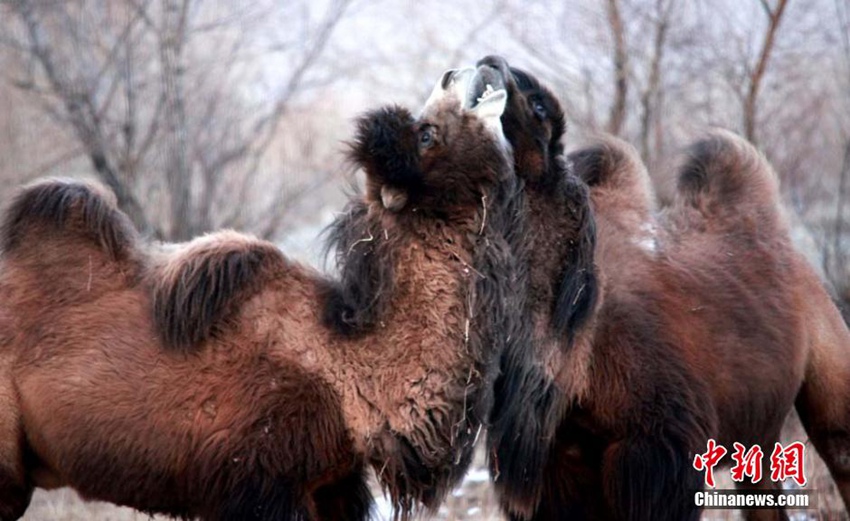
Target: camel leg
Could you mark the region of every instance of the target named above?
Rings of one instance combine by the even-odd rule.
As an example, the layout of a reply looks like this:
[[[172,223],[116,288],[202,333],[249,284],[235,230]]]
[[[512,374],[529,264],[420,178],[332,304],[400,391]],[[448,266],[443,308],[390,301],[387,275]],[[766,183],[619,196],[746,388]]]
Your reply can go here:
[[[662,432],[651,435],[632,436],[613,443],[606,449],[603,458],[603,487],[614,518],[636,521],[643,520],[650,521],[697,521],[702,511],[694,502],[694,491],[702,489],[703,477],[692,468],[692,458],[682,439]]]
[[[825,463],[835,483],[846,508],[850,512],[850,380],[846,385],[847,389],[829,396],[829,401],[817,391],[813,392],[812,386],[805,385],[798,397],[796,407],[802,423],[814,447]]]
[[[607,510],[607,505],[602,490],[601,460],[604,442],[573,425],[565,423],[558,430],[556,440],[551,447],[548,460],[542,476],[543,487],[540,499],[529,521],[544,521],[556,519],[566,519],[578,521],[594,519],[605,519]],[[510,515],[511,521],[527,521],[520,515]]]
[[[372,502],[372,495],[366,483],[363,470],[357,469],[346,477],[321,487],[313,493],[313,501],[316,506],[318,520],[325,521],[365,521],[369,518],[369,514]]]
[[[0,521],[12,521],[22,517],[30,502],[34,487],[27,481],[23,460],[23,442],[24,438],[21,425],[17,396],[12,387],[11,380],[6,373],[0,386]]]
[[[805,380],[797,397],[795,405],[802,424],[813,445],[826,464],[838,488],[846,509],[850,512],[850,332],[836,308],[829,302],[823,306],[819,313],[810,316],[818,323],[811,324],[813,335],[809,360]]]

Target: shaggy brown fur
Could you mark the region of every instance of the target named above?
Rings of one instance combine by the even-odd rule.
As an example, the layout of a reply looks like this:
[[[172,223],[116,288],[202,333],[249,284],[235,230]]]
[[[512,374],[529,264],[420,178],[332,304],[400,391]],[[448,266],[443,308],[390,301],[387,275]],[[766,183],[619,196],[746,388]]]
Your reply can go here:
[[[208,519],[366,519],[371,499],[363,477],[365,464],[371,464],[404,518],[421,503],[432,509],[464,471],[491,400],[490,391],[503,341],[496,328],[520,328],[513,299],[514,261],[504,237],[512,219],[505,210],[515,190],[512,169],[499,140],[474,110],[467,112],[449,98],[428,109],[419,121],[401,108],[382,109],[360,118],[352,155],[366,170],[369,189],[334,226],[342,278],[335,282],[286,259],[269,244],[227,231],[156,251],[140,247],[114,202],[78,184],[47,182],[25,189],[6,217],[0,285],[0,383],[0,519],[22,516],[33,487],[74,486],[82,495],[154,512]],[[392,182],[392,189],[408,191],[408,206],[386,209],[374,188]],[[431,126],[440,128],[439,138],[425,143],[421,136]]]
[[[679,195],[673,207],[658,218],[649,179],[633,148],[611,138],[569,156],[576,173],[590,184],[597,229],[596,258],[603,294],[589,326],[566,353],[563,344],[535,341],[538,356],[547,361],[569,409],[549,411],[559,417],[560,427],[549,448],[550,457],[544,470],[528,466],[526,474],[539,477],[539,488],[507,481],[499,487],[502,505],[518,519],[562,519],[566,514],[578,519],[698,519],[699,511],[693,506],[693,491],[702,487],[702,477],[690,468],[694,454],[703,452],[709,436],[730,448],[734,441],[771,447],[794,400],[815,445],[828,461],[846,499],[847,447],[850,335],[816,276],[790,244],[787,226],[781,213],[776,177],[761,155],[736,136],[718,132],[694,145],[680,173]],[[511,112],[519,105],[511,100],[503,119],[506,135],[540,133],[540,122],[511,131]],[[528,83],[532,88],[509,88],[509,94],[529,103],[541,91],[514,73],[514,83]],[[750,511],[750,519],[775,519],[779,512]],[[551,262],[549,254],[534,252],[533,262]],[[541,195],[528,190],[530,205],[542,204]],[[506,64],[491,58],[493,66],[507,71]],[[772,487],[769,478],[756,487]],[[540,228],[531,215],[530,229]],[[544,153],[558,154],[557,146]],[[536,164],[552,163],[542,157]]]
[[[513,238],[515,251],[526,251],[528,271],[528,299],[525,312],[533,326],[533,342],[537,349],[507,350],[502,361],[502,374],[495,384],[495,403],[488,433],[489,457],[497,491],[502,498],[514,498],[529,503],[541,495],[541,473],[548,458],[549,444],[540,440],[553,440],[565,403],[564,394],[553,385],[554,360],[575,350],[583,357],[586,352],[586,342],[580,339],[597,301],[597,284],[594,263],[595,227],[586,186],[568,172],[562,157],[561,137],[565,131],[563,112],[554,97],[532,77],[516,69],[510,69],[500,57],[487,57],[479,62],[479,67],[497,70],[506,83],[509,95],[508,106],[502,118],[505,134],[513,148],[517,175],[525,182],[526,203],[518,210],[527,216],[528,233]],[[555,358],[542,357],[544,351]],[[523,92],[534,93],[523,98]]]

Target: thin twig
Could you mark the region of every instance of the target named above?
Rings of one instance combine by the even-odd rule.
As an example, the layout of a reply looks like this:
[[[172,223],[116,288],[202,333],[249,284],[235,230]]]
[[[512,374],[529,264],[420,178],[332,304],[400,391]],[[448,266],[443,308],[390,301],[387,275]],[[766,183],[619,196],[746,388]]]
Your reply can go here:
[[[487,196],[483,194],[482,198],[482,202],[483,214],[481,226],[479,231],[479,235],[483,235],[486,224],[487,218],[487,206],[486,204],[487,200]]]

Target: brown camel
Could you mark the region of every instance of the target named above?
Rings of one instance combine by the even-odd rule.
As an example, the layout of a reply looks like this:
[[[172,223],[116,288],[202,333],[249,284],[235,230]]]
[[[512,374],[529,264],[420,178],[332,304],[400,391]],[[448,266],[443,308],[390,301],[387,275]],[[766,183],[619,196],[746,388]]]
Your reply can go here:
[[[505,134],[515,150],[517,175],[525,180],[558,179],[570,175],[568,166],[589,185],[597,229],[595,257],[599,280],[599,298],[584,329],[553,341],[564,318],[556,304],[573,291],[575,280],[532,280],[532,295],[537,284],[561,285],[549,300],[528,302],[552,319],[547,330],[535,321],[535,353],[560,394],[538,422],[548,426],[556,416],[558,428],[539,440],[546,465],[537,466],[538,459],[519,459],[509,441],[522,430],[494,432],[491,452],[500,456],[492,464],[502,506],[517,519],[696,519],[700,515],[692,494],[703,486],[703,476],[692,468],[694,455],[705,452],[709,437],[731,449],[733,443],[759,444],[769,455],[787,414],[795,404],[811,439],[827,463],[847,505],[850,494],[850,334],[816,274],[792,245],[781,207],[776,176],[763,157],[750,144],[727,132],[715,132],[692,146],[680,171],[677,197],[671,208],[658,213],[649,177],[633,148],[611,137],[571,155],[566,163],[560,161],[563,114],[555,97],[532,76],[510,67],[502,58],[488,57],[479,63],[500,71],[507,85],[509,104],[502,118]],[[545,183],[527,182],[527,202],[530,207],[551,208],[552,191],[536,189]],[[557,273],[557,256],[534,245],[530,253],[531,265]],[[545,231],[550,214],[531,211],[528,229]],[[750,510],[748,519],[776,519],[785,516],[781,511]],[[777,485],[765,477],[758,484],[742,483],[741,488],[774,489]],[[495,411],[507,399],[497,386]],[[494,425],[514,426],[518,423],[493,418]],[[542,385],[536,395],[552,393]]]
[[[401,107],[378,109],[359,118],[350,158],[366,172],[366,193],[353,197],[330,234],[339,254],[340,278],[331,279],[287,259],[271,244],[232,232],[219,232],[178,246],[144,246],[111,195],[94,186],[64,181],[41,182],[24,188],[3,219],[0,288],[0,520],[17,519],[25,512],[34,487],[72,486],[85,498],[104,500],[150,512],[207,519],[366,520],[371,502],[363,472],[371,464],[402,519],[421,508],[433,509],[464,472],[492,400],[492,385],[505,339],[521,337],[514,257],[505,237],[522,226],[510,208],[517,190],[499,121],[506,97],[503,89],[470,101],[469,84],[480,79],[467,70],[445,75],[418,119]]]

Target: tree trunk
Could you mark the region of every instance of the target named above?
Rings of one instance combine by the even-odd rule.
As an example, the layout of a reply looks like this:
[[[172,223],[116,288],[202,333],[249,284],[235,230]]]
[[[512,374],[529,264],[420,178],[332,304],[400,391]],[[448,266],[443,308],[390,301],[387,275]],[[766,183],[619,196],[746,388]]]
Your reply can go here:
[[[14,4],[15,9],[26,27],[30,46],[29,51],[43,70],[46,78],[64,108],[71,128],[84,148],[98,177],[115,193],[119,206],[130,218],[141,233],[161,238],[161,232],[152,226],[139,202],[132,193],[131,189],[115,164],[114,158],[110,157],[99,118],[90,94],[84,91],[63,74],[61,68],[57,68],[47,45],[44,40],[44,28],[38,23],[31,1],[21,1]]]
[[[626,107],[628,91],[628,57],[625,38],[625,30],[622,19],[618,0],[608,0],[607,7],[608,19],[614,45],[614,54],[613,59],[614,67],[615,98],[610,113],[608,127],[608,132],[618,136],[621,132],[626,118]]]
[[[757,102],[761,84],[769,62],[771,52],[774,46],[776,33],[779,27],[783,14],[789,0],[778,0],[777,7],[771,10],[765,0],[762,0],[762,4],[768,17],[768,26],[756,66],[749,77],[749,88],[745,98],[743,111],[745,135],[750,142],[756,143]]]
[[[669,14],[673,4],[672,0],[665,6],[664,0],[656,0],[656,13],[657,17],[653,46],[653,52],[650,65],[650,72],[647,86],[641,96],[641,104],[642,108],[640,141],[641,145],[641,153],[645,161],[650,163],[650,141],[651,127],[656,117],[655,113],[659,108],[661,97],[660,93],[661,83],[661,66],[663,59],[669,25]]]
[[[188,145],[183,84],[185,67],[182,62],[186,31],[186,20],[189,0],[163,0],[163,25],[161,39],[161,60],[165,105],[167,151],[166,178],[169,187],[170,229],[170,239],[178,241],[191,238],[194,233],[191,210],[191,174],[188,159]]]

